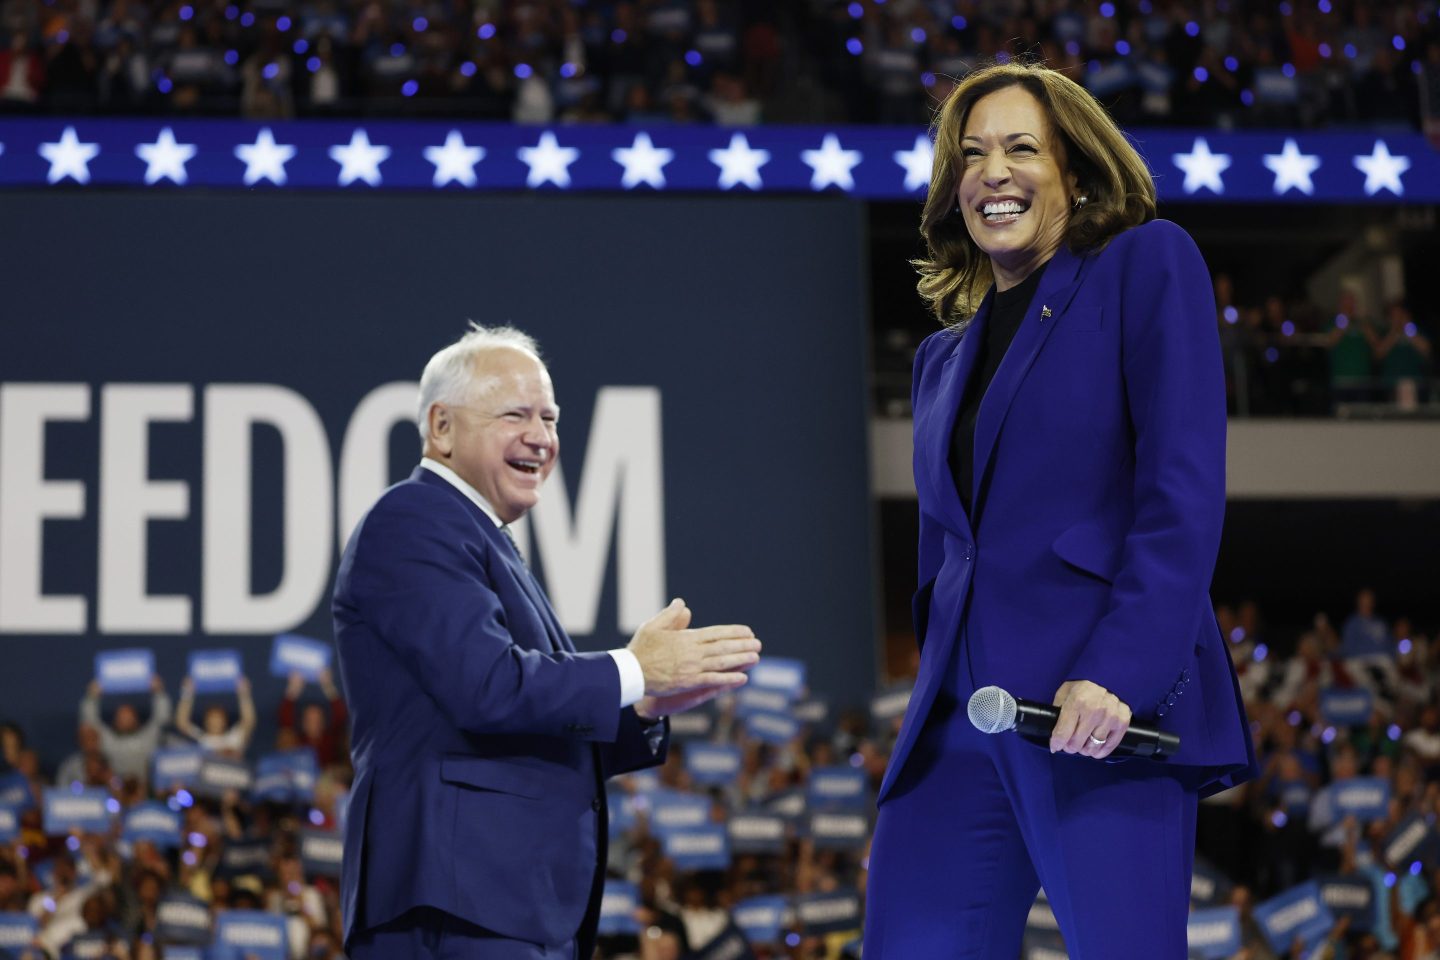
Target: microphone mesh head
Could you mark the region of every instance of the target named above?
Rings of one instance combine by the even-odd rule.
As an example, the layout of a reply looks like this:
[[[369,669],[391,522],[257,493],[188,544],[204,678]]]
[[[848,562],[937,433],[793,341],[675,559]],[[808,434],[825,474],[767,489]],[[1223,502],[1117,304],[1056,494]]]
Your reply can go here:
[[[977,689],[968,701],[967,712],[971,723],[983,733],[994,734],[1012,729],[1015,725],[1017,709],[1016,701],[1008,692],[996,686],[988,686]]]

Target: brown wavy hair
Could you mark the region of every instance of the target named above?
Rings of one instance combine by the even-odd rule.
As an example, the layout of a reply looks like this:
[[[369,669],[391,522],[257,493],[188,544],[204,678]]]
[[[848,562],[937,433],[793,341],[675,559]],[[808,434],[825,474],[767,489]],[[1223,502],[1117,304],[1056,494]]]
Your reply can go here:
[[[994,280],[989,259],[974,242],[956,206],[956,190],[961,157],[960,139],[973,104],[988,94],[1017,84],[1030,92],[1043,107],[1062,146],[1066,167],[1076,176],[1080,194],[1088,197],[1088,203],[1072,211],[1064,237],[1069,250],[1079,253],[1101,249],[1119,232],[1155,218],[1156,197],[1153,179],[1143,159],[1101,104],[1084,88],[1060,72],[1038,63],[1011,62],[983,67],[967,75],[941,104],[931,125],[935,154],[928,196],[923,209],[920,231],[926,242],[927,257],[911,261],[920,274],[917,290],[943,324],[962,329]]]

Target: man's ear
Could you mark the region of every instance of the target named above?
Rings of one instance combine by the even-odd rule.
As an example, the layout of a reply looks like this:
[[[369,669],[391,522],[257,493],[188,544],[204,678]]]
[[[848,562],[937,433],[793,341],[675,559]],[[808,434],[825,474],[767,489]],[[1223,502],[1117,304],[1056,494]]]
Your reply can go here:
[[[429,446],[443,457],[449,457],[453,451],[454,443],[455,422],[452,413],[444,404],[435,403],[430,406],[427,416],[429,431]]]

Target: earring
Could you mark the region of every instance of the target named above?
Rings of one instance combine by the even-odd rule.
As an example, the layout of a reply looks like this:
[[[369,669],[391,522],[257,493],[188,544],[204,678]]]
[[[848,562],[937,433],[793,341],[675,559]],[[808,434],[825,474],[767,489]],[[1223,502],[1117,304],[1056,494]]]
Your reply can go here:
[[[1074,199],[1072,204],[1072,208],[1077,211],[1087,204],[1089,200],[1088,196],[1082,195]]]

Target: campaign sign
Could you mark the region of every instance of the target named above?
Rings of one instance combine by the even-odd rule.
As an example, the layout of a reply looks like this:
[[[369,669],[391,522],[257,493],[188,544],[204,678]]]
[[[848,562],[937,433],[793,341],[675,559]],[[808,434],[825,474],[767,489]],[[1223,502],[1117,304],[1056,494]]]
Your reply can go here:
[[[1423,815],[1417,813],[1409,816],[1392,832],[1385,842],[1383,849],[1384,860],[1397,870],[1406,869],[1414,862],[1433,863],[1440,852],[1440,844],[1433,826]]]
[[[162,850],[176,849],[181,845],[182,825],[180,813],[157,801],[149,801],[132,806],[124,815],[122,838],[130,844],[147,841]]]
[[[238,679],[243,675],[240,651],[232,649],[193,650],[189,655],[188,676],[194,683],[195,692],[201,694],[234,692]]]
[[[86,833],[106,833],[111,825],[111,815],[108,805],[112,799],[105,788],[92,787],[83,789],[77,792],[69,788],[52,788],[44,791],[44,832],[50,836],[59,836],[75,831]]]
[[[150,691],[152,678],[155,674],[155,659],[153,650],[142,648],[101,651],[95,654],[95,677],[104,693],[122,694]]]
[[[152,758],[152,781],[156,789],[163,792],[179,787],[193,787],[199,777],[205,751],[198,747],[175,747],[157,749]]]
[[[696,960],[755,960],[755,955],[745,935],[732,921],[717,935],[691,956]]]
[[[797,699],[805,687],[806,675],[806,663],[801,660],[766,656],[761,658],[757,664],[749,671],[746,689],[754,688],[782,692],[790,700]]]
[[[13,950],[30,946],[38,931],[37,921],[26,912],[0,912],[0,950]]]
[[[272,644],[270,671],[273,676],[286,677],[296,672],[309,681],[318,680],[321,672],[329,669],[332,651],[328,643],[298,634],[282,634],[276,636]]]
[[[1200,960],[1225,960],[1239,951],[1241,947],[1240,919],[1238,909],[1233,905],[1193,911],[1188,917],[1188,952],[1190,957]]]
[[[640,902],[639,887],[633,883],[607,878],[605,882],[600,911],[598,933],[603,936],[628,935],[639,935],[641,926],[635,916],[635,912]]]
[[[736,853],[778,854],[784,852],[787,835],[787,818],[774,813],[759,811],[747,811],[732,815],[727,826],[732,851]]]
[[[782,938],[789,908],[787,899],[782,896],[768,895],[749,898],[739,902],[732,907],[731,914],[734,923],[752,943],[777,944]]]
[[[780,715],[790,715],[791,699],[790,695],[783,691],[754,687],[747,683],[736,695],[736,713],[743,718],[756,713],[768,713]]]
[[[37,803],[29,782],[24,775],[18,772],[14,772],[0,777],[0,805],[11,807],[20,812],[33,808]]]
[[[1308,947],[1326,936],[1334,923],[1334,917],[1323,901],[1317,883],[1308,881],[1254,906],[1253,914],[1274,951],[1281,954],[1288,953],[1292,944],[1297,938]]]
[[[164,952],[165,960],[219,960],[219,958],[212,956],[204,947],[190,946],[166,945]]]
[[[762,742],[775,745],[784,745],[800,734],[800,723],[788,713],[768,712],[753,712],[744,716],[745,731],[750,736]]]
[[[661,835],[673,830],[698,828],[710,824],[711,802],[709,798],[670,790],[659,790],[650,796],[649,824],[652,832]]]
[[[632,830],[637,822],[637,798],[611,785],[607,792],[608,835],[612,838]]]
[[[1230,882],[1225,875],[1204,861],[1197,858],[1193,865],[1190,898],[1193,903],[1205,905],[1218,905],[1228,901],[1230,892]]]
[[[70,940],[61,955],[62,960],[106,960],[117,955],[109,948],[114,937],[97,931],[82,934]]]
[[[251,874],[263,877],[268,876],[271,871],[271,854],[269,842],[265,840],[244,840],[226,843],[222,852],[218,873],[231,877]]]
[[[1385,778],[1373,777],[1360,777],[1335,782],[1325,788],[1328,792],[1336,820],[1342,820],[1347,816],[1353,816],[1362,823],[1387,818],[1390,799],[1390,784]]]
[[[798,789],[792,789],[773,795],[765,800],[763,805],[766,810],[781,816],[794,823],[804,816],[808,808],[807,795],[805,791]]]
[[[677,740],[706,739],[713,734],[715,720],[714,715],[707,710],[693,710],[669,716],[670,736]]]
[[[167,944],[207,945],[211,939],[211,915],[208,906],[197,898],[182,893],[169,893],[158,904],[156,915],[158,937]],[[173,953],[167,945],[166,954],[167,960]]]
[[[730,867],[730,854],[726,828],[718,824],[707,824],[702,826],[671,829],[662,834],[662,848],[665,856],[671,860],[678,870],[722,870]]]
[[[286,920],[284,916],[257,911],[230,910],[219,913],[215,921],[215,944],[220,947],[227,948],[249,960],[253,954],[254,960],[288,960],[288,943],[286,931]]]
[[[1373,695],[1365,688],[1349,689],[1331,689],[1322,691],[1320,698],[1320,712],[1326,723],[1339,727],[1354,727],[1368,724],[1373,708]]]
[[[307,877],[322,877],[339,878],[341,874],[341,864],[343,852],[343,837],[335,832],[307,829],[300,832],[300,854],[304,871]]]
[[[1317,878],[1323,902],[1337,918],[1348,917],[1350,921],[1349,930],[1361,933],[1368,932],[1374,927],[1376,910],[1375,888],[1369,877],[1360,875],[1343,876],[1331,875]]]
[[[873,697],[870,705],[872,718],[879,722],[886,722],[904,715],[913,691],[913,687],[905,686],[880,692]]]
[[[798,926],[809,936],[858,929],[862,923],[862,903],[857,891],[847,889],[821,894],[814,894],[797,897],[795,901],[795,916]]]
[[[846,766],[818,767],[812,771],[808,789],[809,800],[812,808],[843,807],[851,808],[868,806],[869,801],[869,777],[863,769]]]
[[[685,748],[684,755],[686,768],[693,782],[702,786],[721,785],[733,782],[739,775],[741,767],[741,752],[738,746],[694,743]]]
[[[315,784],[318,777],[318,765],[313,750],[308,747],[263,755],[257,762],[252,793],[259,800],[284,804],[308,802],[313,798]]]
[[[791,708],[791,713],[794,718],[804,724],[822,724],[829,718],[829,704],[823,699],[811,699],[796,704]]]
[[[863,847],[870,834],[870,824],[868,816],[864,812],[832,811],[816,811],[810,815],[808,823],[808,834],[817,849],[857,850]]]
[[[249,791],[252,785],[253,779],[249,766],[242,761],[218,756],[206,755],[202,759],[198,775],[194,784],[195,792],[208,797],[221,797],[226,793],[233,790],[243,794]]]
[[[6,805],[0,805],[0,844],[7,844],[14,841],[20,832],[20,812],[14,807]]]

